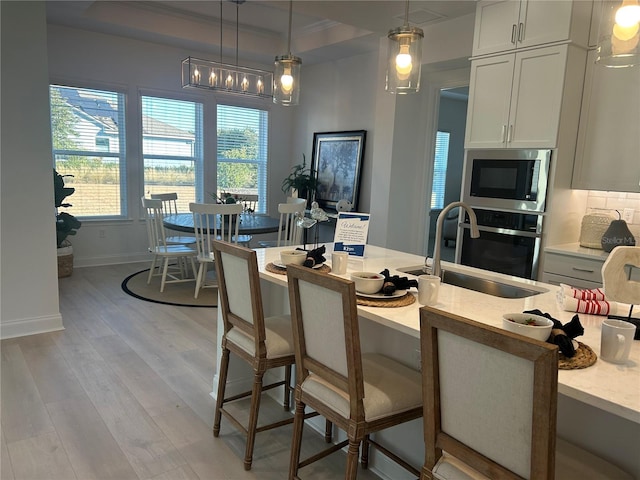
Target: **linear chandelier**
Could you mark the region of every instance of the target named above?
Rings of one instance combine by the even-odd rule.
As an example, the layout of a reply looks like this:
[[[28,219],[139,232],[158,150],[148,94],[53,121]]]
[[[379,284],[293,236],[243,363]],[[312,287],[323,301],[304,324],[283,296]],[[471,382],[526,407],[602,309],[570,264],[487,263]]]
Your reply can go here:
[[[409,5],[409,0],[406,0],[405,17],[403,26],[390,30],[388,34],[388,54],[385,87],[386,91],[397,94],[419,93],[421,72],[423,30],[417,27],[410,27],[408,19]]]
[[[246,0],[229,0],[236,4],[236,65],[222,63],[222,0],[220,0],[220,62],[212,61],[189,56],[182,61],[182,87],[202,89],[261,98],[273,98],[273,73],[268,71],[238,65],[239,4]]]
[[[637,0],[626,0],[613,2],[609,0],[603,3],[598,42],[596,62],[606,67],[618,68],[640,65],[640,6]]]

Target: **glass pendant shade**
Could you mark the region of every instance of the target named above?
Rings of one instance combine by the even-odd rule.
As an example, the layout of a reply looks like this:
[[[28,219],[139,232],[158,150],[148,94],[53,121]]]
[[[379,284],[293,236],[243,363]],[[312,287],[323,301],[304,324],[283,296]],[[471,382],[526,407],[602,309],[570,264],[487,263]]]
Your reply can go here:
[[[596,63],[608,67],[616,68],[638,66],[640,65],[640,6],[637,0],[607,0],[603,2],[599,31]]]
[[[390,93],[401,94],[415,93],[419,91],[421,74],[422,46],[422,40],[424,36],[422,29],[405,25],[390,31],[388,35],[388,54],[385,89]]]
[[[275,70],[273,76],[273,103],[287,106],[292,105],[297,105],[299,102],[300,88],[301,58],[289,54],[287,55],[277,56],[275,60]]]

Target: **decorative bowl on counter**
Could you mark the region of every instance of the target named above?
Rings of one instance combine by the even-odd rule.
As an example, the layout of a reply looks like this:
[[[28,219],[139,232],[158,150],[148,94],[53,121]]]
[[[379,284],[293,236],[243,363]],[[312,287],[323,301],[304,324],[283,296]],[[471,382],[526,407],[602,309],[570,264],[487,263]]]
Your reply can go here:
[[[286,265],[291,264],[302,265],[307,257],[307,252],[300,250],[285,250],[280,252],[281,264]]]
[[[549,337],[552,329],[553,323],[550,319],[542,316],[526,313],[511,313],[503,315],[503,329],[531,338],[542,341],[546,341]]]
[[[382,288],[385,277],[381,274],[373,272],[353,272],[351,275],[351,280],[354,281],[356,291],[365,294],[371,294],[379,292]]]

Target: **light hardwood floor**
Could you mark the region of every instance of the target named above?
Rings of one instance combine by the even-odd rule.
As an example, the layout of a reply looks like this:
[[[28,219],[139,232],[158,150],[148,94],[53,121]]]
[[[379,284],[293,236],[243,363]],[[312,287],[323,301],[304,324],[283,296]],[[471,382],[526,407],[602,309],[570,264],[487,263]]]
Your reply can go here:
[[[123,293],[119,284],[127,275],[149,266],[145,263],[75,269],[71,277],[60,279],[60,307],[65,327],[64,331],[1,341],[1,480],[138,479],[171,480],[241,480],[250,479],[273,480],[287,478],[291,433],[291,425],[258,434],[252,471],[243,471],[244,438],[223,419],[221,435],[216,439],[212,434],[214,401],[210,395],[216,359],[216,310],[168,306],[138,300]],[[302,478],[323,480],[344,478],[344,455],[337,453],[300,471]],[[324,444],[320,435],[306,428],[303,456],[319,450]],[[266,398],[260,416],[266,420],[283,414],[281,405]],[[358,478],[364,480],[378,478],[369,471],[360,471]]]

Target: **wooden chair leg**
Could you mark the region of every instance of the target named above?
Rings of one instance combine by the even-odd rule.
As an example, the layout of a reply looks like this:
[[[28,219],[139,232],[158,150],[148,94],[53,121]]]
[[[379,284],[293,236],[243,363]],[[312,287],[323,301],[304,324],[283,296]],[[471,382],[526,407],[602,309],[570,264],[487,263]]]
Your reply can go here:
[[[169,261],[169,257],[164,257],[163,268],[162,276],[161,281],[161,286],[160,290],[161,294],[163,292],[165,287],[168,270]]]
[[[253,452],[255,441],[256,431],[262,391],[262,381],[264,372],[255,372],[251,398],[251,403],[249,421],[247,429],[247,441],[245,453],[244,466],[244,470],[250,470],[251,468]]]
[[[294,417],[292,443],[290,458],[289,474],[288,479],[293,480],[297,477],[300,460],[300,454],[304,423],[304,416],[305,404],[299,401],[296,401]]]
[[[196,283],[194,296],[197,300],[199,292],[203,283],[203,280],[206,275],[206,264],[205,262],[201,262],[199,266],[198,271],[196,277]]]
[[[347,453],[347,462],[345,476],[345,480],[355,480],[357,475],[358,461],[359,448],[360,442],[353,439],[349,439],[349,443]]]
[[[221,418],[221,410],[223,406],[229,362],[230,351],[226,348],[223,348],[222,353],[220,367],[218,390],[217,394],[213,432],[214,437],[219,437]]]
[[[157,256],[155,255],[154,255],[151,266],[149,270],[149,276],[148,274],[147,284],[150,284],[156,267]]]
[[[284,402],[283,404],[285,412],[290,410],[290,402],[292,389],[291,388],[291,376],[292,366],[288,364],[285,368],[285,374],[284,397]]]
[[[369,442],[369,435],[365,435],[365,436],[362,443],[361,464],[364,470],[368,468],[369,450],[370,445]]]
[[[325,433],[324,437],[326,443],[331,443],[332,439],[332,422],[326,418],[325,423]]]

